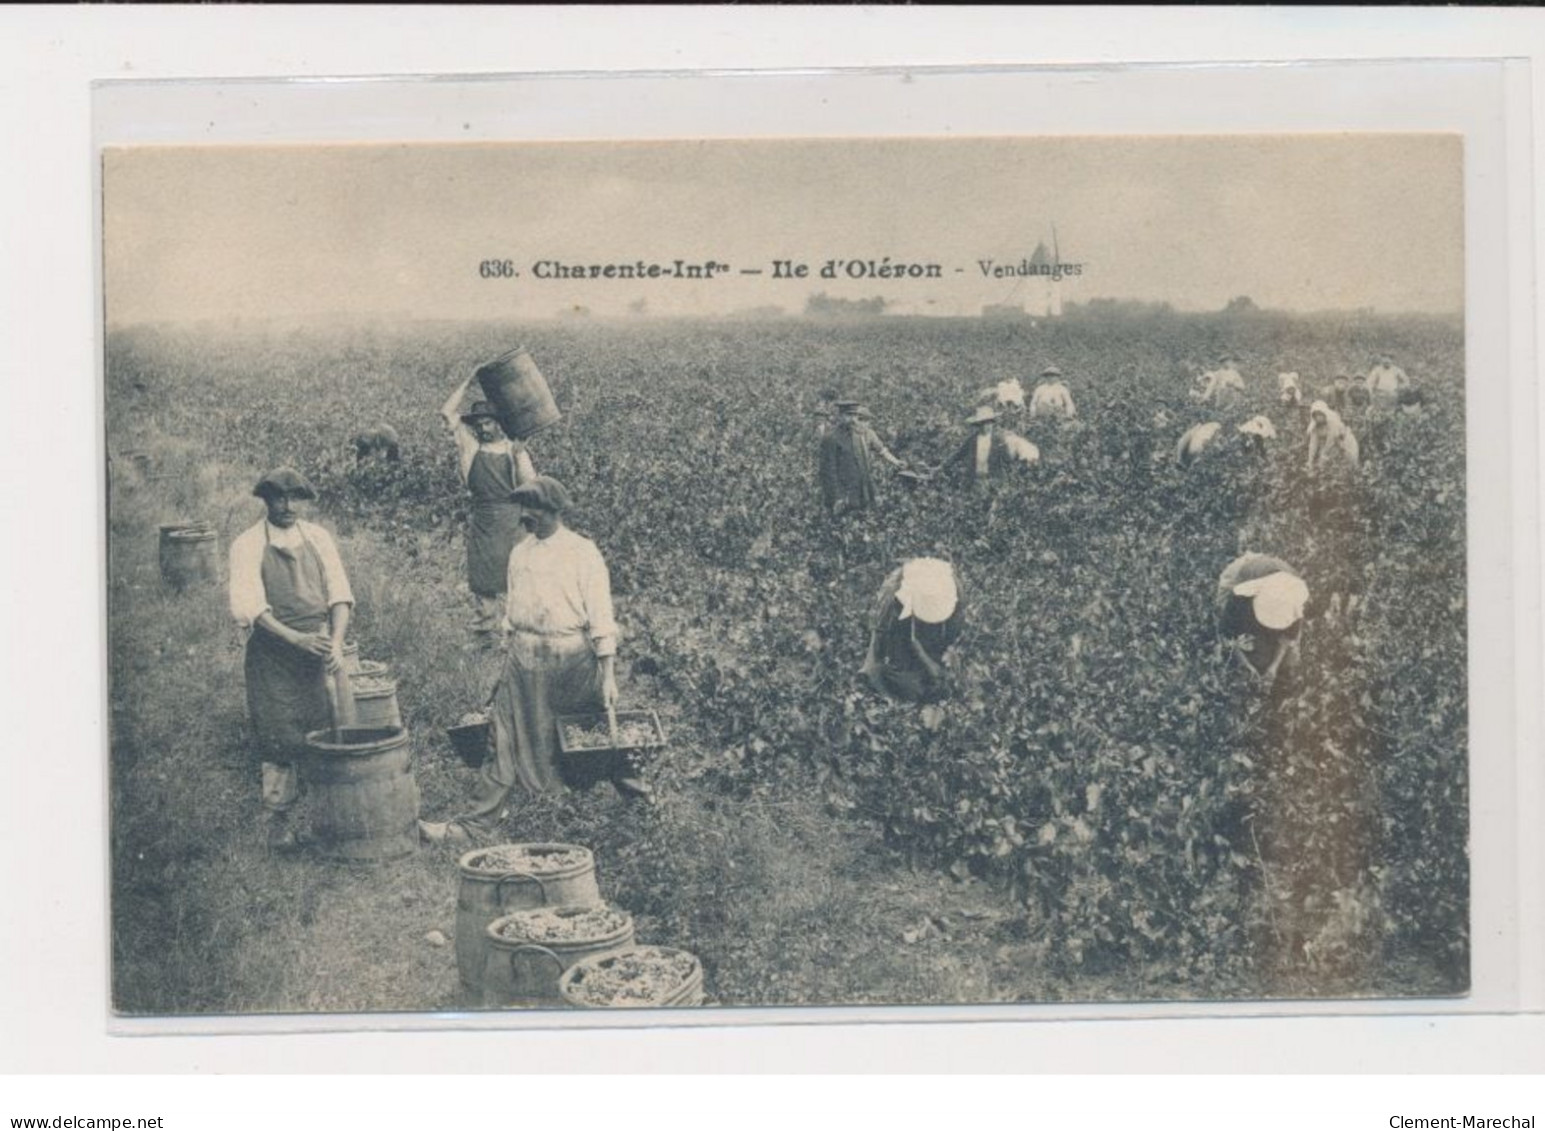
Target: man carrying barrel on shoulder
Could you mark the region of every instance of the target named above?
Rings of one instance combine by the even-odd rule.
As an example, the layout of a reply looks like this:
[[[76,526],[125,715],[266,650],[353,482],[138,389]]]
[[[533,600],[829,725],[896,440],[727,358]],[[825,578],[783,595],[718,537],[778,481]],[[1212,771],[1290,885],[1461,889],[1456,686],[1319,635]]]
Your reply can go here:
[[[524,444],[507,438],[492,404],[483,400],[475,401],[465,413],[459,409],[475,374],[461,383],[442,407],[441,414],[452,435],[458,453],[458,471],[472,502],[467,531],[467,575],[474,602],[472,632],[487,647],[497,643],[506,597],[506,574],[510,552],[526,532],[521,523],[522,509],[509,500],[517,487],[536,479],[536,471]]]
[[[299,840],[289,818],[300,792],[295,757],[304,748],[308,732],[324,729],[334,721],[328,682],[344,668],[342,650],[355,600],[335,544],[325,528],[299,518],[300,502],[316,499],[315,489],[298,472],[286,467],[265,473],[252,492],[266,504],[266,516],[235,539],[230,549],[230,611],[246,636],[244,672],[252,737],[261,764],[263,805],[269,817],[269,847],[278,851],[295,847]]]

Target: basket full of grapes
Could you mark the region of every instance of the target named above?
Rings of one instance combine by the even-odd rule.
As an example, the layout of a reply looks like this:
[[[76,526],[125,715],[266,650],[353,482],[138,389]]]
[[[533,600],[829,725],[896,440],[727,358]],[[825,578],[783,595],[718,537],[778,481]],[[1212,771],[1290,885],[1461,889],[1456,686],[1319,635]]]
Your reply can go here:
[[[655,711],[649,710],[620,710],[612,713],[560,716],[557,721],[560,775],[569,786],[582,788],[616,777],[638,777],[648,757],[665,746],[665,734]]]

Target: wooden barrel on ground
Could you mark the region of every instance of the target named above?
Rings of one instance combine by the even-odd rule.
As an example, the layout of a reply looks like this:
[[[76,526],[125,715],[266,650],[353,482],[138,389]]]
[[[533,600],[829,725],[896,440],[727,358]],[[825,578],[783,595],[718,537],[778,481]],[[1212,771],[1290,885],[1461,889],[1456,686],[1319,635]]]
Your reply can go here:
[[[361,673],[350,678],[356,712],[355,725],[362,727],[400,728],[403,724],[396,693],[396,683],[389,678],[368,673],[363,664]]]
[[[582,846],[552,843],[500,845],[471,851],[460,857],[455,943],[458,972],[462,986],[481,1002],[483,979],[487,963],[489,923],[511,912],[558,906],[595,906],[601,902],[596,880],[593,854]]]
[[[350,727],[341,728],[337,742],[330,730],[309,733],[301,771],[311,801],[312,831],[322,854],[331,859],[365,862],[387,861],[412,854],[418,847],[419,790],[414,775],[407,732],[401,727]]]
[[[558,985],[562,974],[579,961],[620,953],[635,947],[633,920],[627,912],[605,903],[591,907],[557,907],[517,912],[495,920],[487,926],[488,949],[483,988],[485,1006],[494,1007],[558,1008],[565,1004]]]
[[[218,534],[205,523],[182,522],[160,526],[158,553],[161,578],[165,584],[178,591],[219,579]]]

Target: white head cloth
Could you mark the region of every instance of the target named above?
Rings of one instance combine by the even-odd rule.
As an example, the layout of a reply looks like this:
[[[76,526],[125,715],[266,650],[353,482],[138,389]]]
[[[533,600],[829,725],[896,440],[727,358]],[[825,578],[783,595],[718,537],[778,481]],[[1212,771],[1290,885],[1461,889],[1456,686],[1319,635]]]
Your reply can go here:
[[[901,608],[901,618],[915,617],[920,621],[931,624],[944,623],[954,612],[959,598],[953,569],[950,564],[939,559],[919,558],[910,560],[903,565],[901,581],[896,596]]]

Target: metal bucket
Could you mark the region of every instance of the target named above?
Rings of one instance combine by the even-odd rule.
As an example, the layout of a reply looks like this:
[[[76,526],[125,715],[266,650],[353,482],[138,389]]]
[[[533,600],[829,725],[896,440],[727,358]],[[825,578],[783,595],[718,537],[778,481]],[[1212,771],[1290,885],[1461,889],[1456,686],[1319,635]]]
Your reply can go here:
[[[477,368],[475,375],[488,401],[492,403],[499,416],[501,425],[508,436],[523,440],[558,422],[561,415],[545,379],[533,360],[523,347],[518,347]]]

